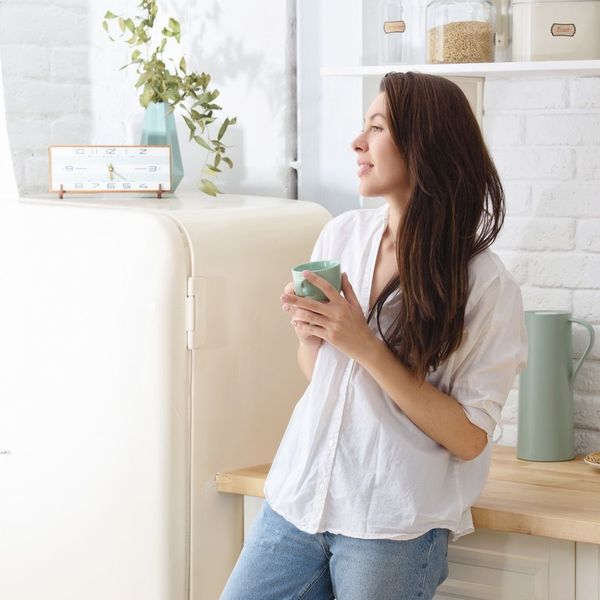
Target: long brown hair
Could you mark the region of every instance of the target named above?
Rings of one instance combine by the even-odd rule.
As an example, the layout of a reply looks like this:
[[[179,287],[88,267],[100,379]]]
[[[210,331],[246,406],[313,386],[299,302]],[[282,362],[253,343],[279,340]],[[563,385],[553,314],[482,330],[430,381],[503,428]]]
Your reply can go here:
[[[416,376],[420,383],[460,346],[463,336],[464,316],[469,290],[468,267],[470,259],[490,246],[496,238],[504,222],[505,208],[504,192],[496,169],[486,147],[478,123],[462,90],[454,83],[442,77],[412,72],[404,73],[390,72],[383,77],[379,89],[386,94],[388,120],[394,140],[407,167],[411,192],[409,201],[398,228],[396,243],[396,256],[399,274],[383,289],[368,316],[368,322],[376,314],[378,328],[387,346]],[[399,312],[385,333],[381,331],[380,312],[385,301],[397,289],[400,294]]]

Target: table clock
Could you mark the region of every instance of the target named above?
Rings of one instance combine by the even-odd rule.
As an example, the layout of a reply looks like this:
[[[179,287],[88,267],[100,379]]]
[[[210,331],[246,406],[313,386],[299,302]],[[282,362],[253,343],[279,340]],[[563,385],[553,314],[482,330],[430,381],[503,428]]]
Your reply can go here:
[[[95,193],[154,192],[160,197],[171,189],[171,147],[167,145],[54,145],[49,147],[49,191],[58,193],[61,199],[65,193]]]

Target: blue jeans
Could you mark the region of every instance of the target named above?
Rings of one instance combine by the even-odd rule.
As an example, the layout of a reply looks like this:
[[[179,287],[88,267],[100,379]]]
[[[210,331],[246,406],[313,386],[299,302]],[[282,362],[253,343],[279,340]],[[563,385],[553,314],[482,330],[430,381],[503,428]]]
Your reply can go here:
[[[327,532],[312,534],[305,533],[276,513],[265,500],[262,509],[254,521],[239,557],[221,596],[221,600],[343,600],[430,600],[434,596],[436,589],[448,576],[447,550],[449,529],[435,528],[417,538],[409,540],[361,539]]]

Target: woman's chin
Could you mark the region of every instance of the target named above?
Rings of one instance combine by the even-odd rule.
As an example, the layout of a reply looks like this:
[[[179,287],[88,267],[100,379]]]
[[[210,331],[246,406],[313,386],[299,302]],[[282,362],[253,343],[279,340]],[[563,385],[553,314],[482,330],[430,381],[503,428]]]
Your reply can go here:
[[[381,195],[371,187],[367,185],[364,184],[364,182],[360,182],[358,189],[359,194],[364,197],[377,197]]]

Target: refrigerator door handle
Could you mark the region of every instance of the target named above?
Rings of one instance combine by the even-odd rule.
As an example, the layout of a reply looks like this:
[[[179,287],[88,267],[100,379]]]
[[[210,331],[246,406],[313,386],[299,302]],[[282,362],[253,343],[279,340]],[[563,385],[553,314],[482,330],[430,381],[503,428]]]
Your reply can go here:
[[[200,277],[189,277],[187,287],[186,310],[186,321],[187,343],[188,349],[196,349],[202,347],[206,340],[206,317],[207,295],[207,279]]]

